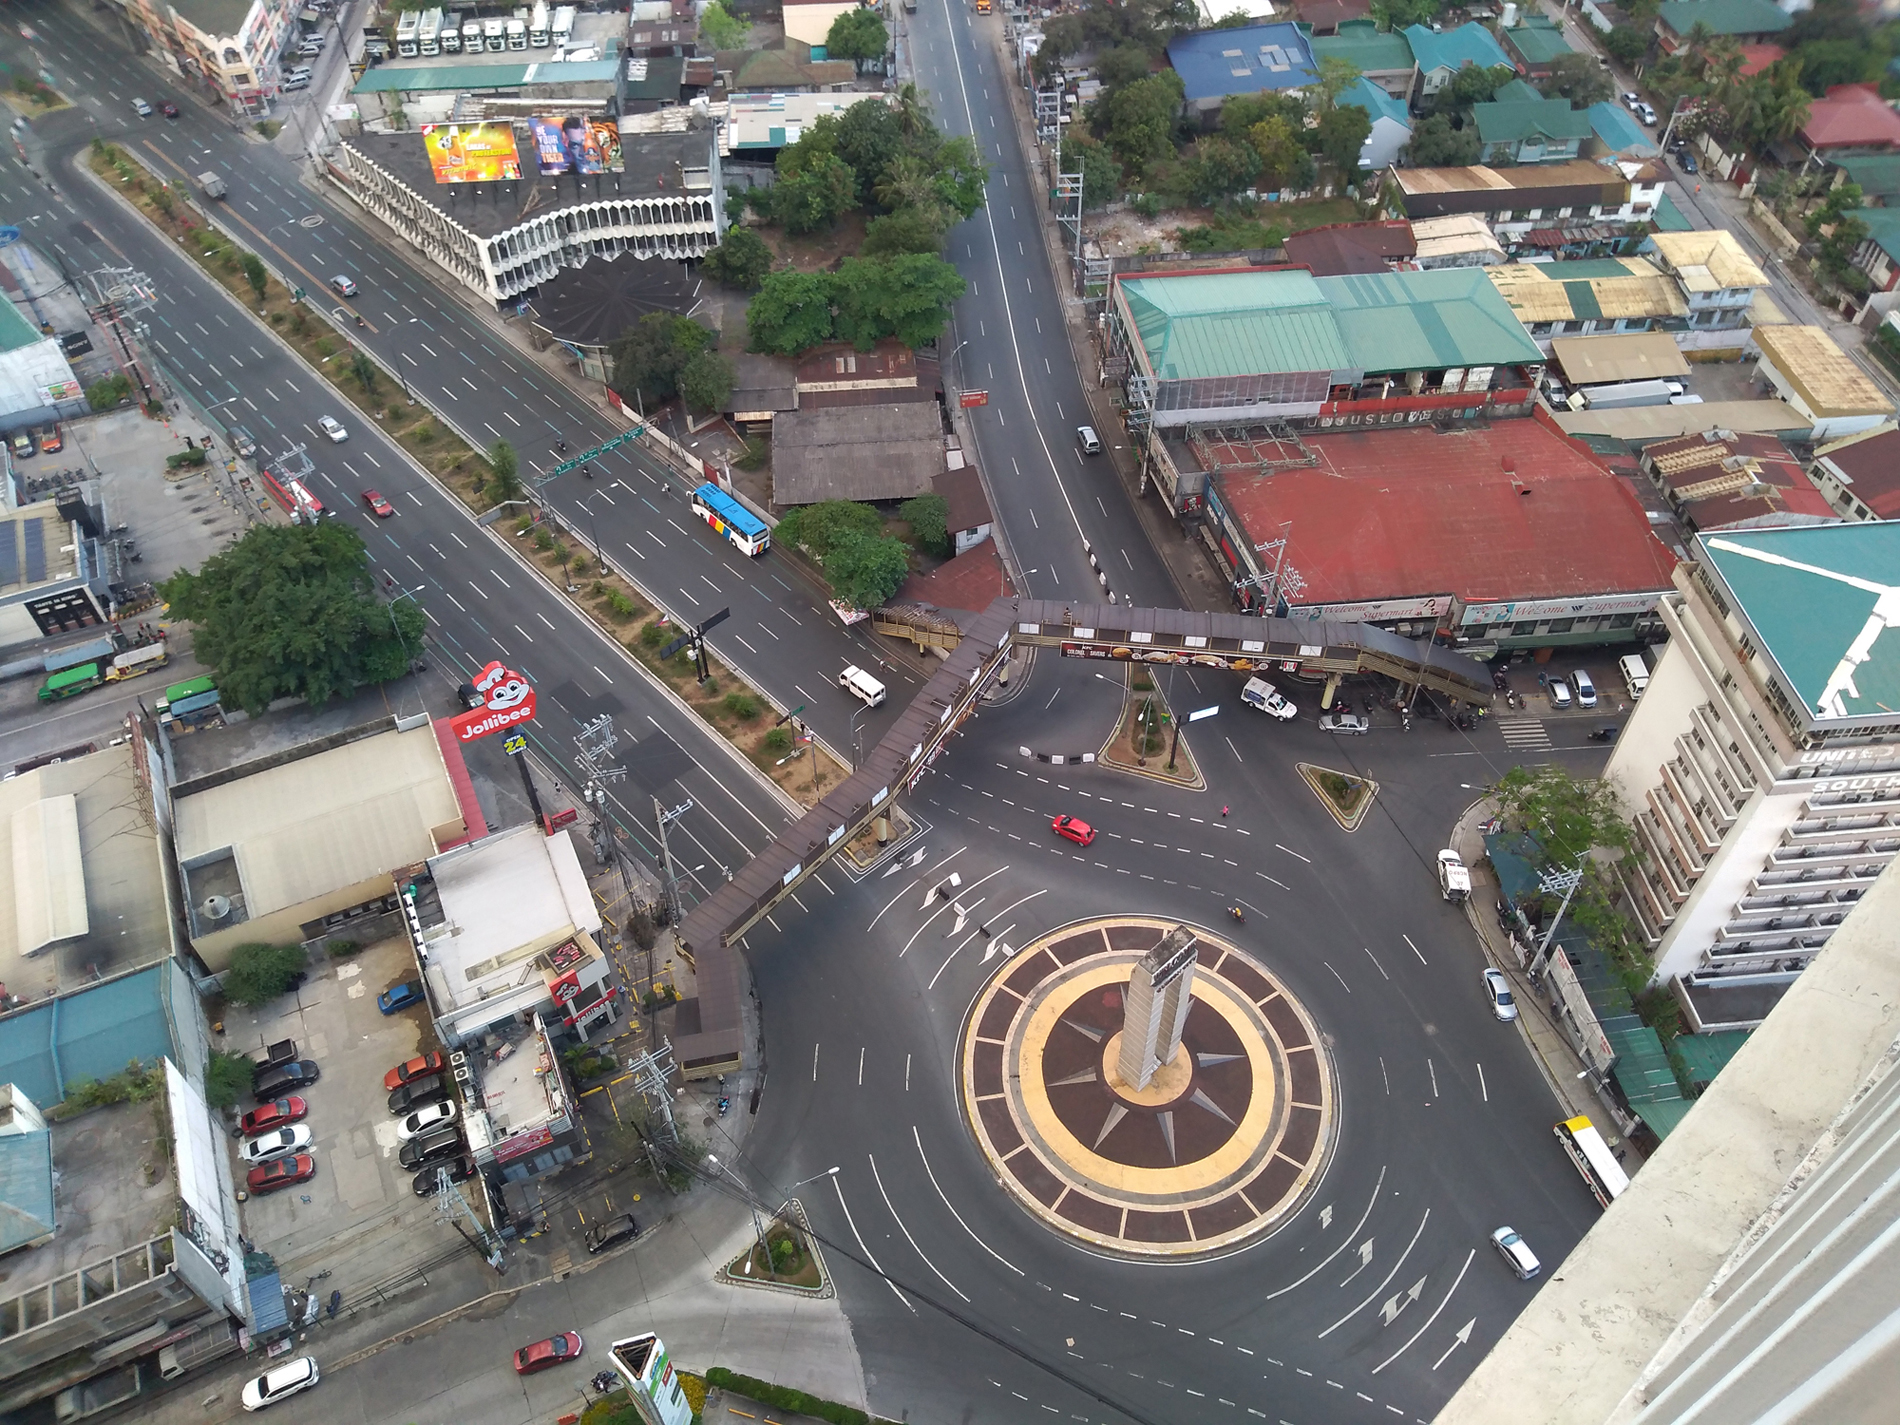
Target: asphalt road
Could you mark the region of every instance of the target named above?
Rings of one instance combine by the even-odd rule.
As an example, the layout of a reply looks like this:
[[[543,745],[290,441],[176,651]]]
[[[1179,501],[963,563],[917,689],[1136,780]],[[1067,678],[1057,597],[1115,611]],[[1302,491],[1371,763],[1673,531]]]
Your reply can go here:
[[[1480,955],[1464,913],[1439,899],[1430,863],[1453,818],[1514,757],[1492,727],[1452,738],[1437,724],[1337,740],[1317,730],[1309,688],[1300,721],[1280,725],[1238,707],[1236,676],[1196,670],[1194,693],[1223,712],[1189,734],[1211,788],[1199,795],[1097,766],[1054,767],[1020,757],[1018,745],[1038,746],[1061,707],[1070,741],[1100,745],[1120,697],[1088,667],[1043,656],[1023,691],[971,724],[911,803],[927,825],[922,866],[784,906],[749,938],[765,1010],[769,1089],[746,1159],[760,1181],[782,1186],[839,1164],[831,1192],[806,1192],[816,1225],[838,1247],[875,1261],[895,1285],[832,1254],[878,1411],[916,1421],[1124,1420],[1427,1421],[1535,1291],[1511,1276],[1485,1240],[1502,1223],[1518,1227],[1552,1272],[1598,1212],[1550,1134],[1556,1107],[1517,1029],[1494,1020],[1479,988]],[[1233,937],[1271,966],[1315,1016],[1337,1061],[1340,1115],[1337,1153],[1305,1208],[1272,1236],[1215,1262],[1144,1266],[1108,1259],[1051,1235],[1001,1194],[960,1120],[954,1092],[956,1043],[967,1006],[997,967],[973,927],[954,936],[921,905],[924,891],[951,868],[964,877],[958,900],[1012,947],[1077,919],[1118,911],[1176,916]],[[1296,760],[1368,774],[1382,783],[1376,812],[1351,836],[1335,827],[1293,769]],[[1577,728],[1552,724],[1553,757],[1584,770],[1602,761]],[[1086,851],[1052,837],[1047,820],[1065,811],[1093,822],[1102,836]],[[1236,901],[1250,908],[1243,928],[1223,914]]]
[[[151,276],[159,300],[143,317],[166,370],[197,393],[200,406],[232,398],[255,433],[275,448],[301,441],[317,465],[317,492],[364,535],[377,570],[418,599],[427,614],[434,714],[453,710],[453,685],[494,657],[527,675],[539,692],[539,712],[526,734],[537,752],[573,778],[578,727],[603,713],[615,718],[622,758],[634,759],[631,741],[664,731],[686,751],[691,764],[678,783],[696,805],[675,824],[688,901],[704,894],[769,840],[789,820],[784,805],[754,778],[734,768],[713,735],[616,658],[615,650],[559,594],[426,478],[371,424],[361,420],[232,300],[136,218],[70,168],[92,132],[140,127],[143,141],[175,149],[186,166],[205,159],[200,145],[218,142],[267,167],[275,153],[236,138],[148,77],[107,79],[77,63],[65,83],[77,85],[83,106],[49,116],[27,146],[55,155],[56,196],[10,155],[0,158],[0,205],[36,244],[55,254],[71,276],[108,266],[134,266]],[[683,497],[654,496],[680,518],[634,532],[678,562],[670,577],[705,582],[708,609],[731,602],[734,625],[755,630],[770,618],[801,619],[807,629],[821,628],[770,564],[750,565],[686,512]],[[609,511],[653,508],[653,476],[630,464],[596,491],[605,524]],[[658,860],[651,802],[635,778],[611,788],[624,822],[645,854]],[[68,13],[49,6],[33,15],[34,33],[94,47],[89,62],[103,64],[106,43]],[[178,99],[190,119],[137,121],[114,93]],[[515,780],[502,763],[498,738],[470,748],[498,784]],[[357,499],[364,485],[378,488],[399,510],[392,519],[376,521]],[[342,418],[350,439],[333,445],[315,427],[325,413]],[[812,656],[787,654],[788,666],[811,670]],[[856,701],[830,688],[846,720]],[[5,37],[0,52],[19,60],[19,41]],[[660,790],[669,807],[682,800],[670,784]]]
[[[75,276],[111,260],[73,220],[123,233],[129,221],[74,169],[75,158],[96,134],[122,144],[182,185],[204,170],[222,173],[230,191],[216,215],[288,282],[303,287],[320,313],[342,306],[368,323],[343,332],[375,352],[426,403],[476,443],[511,442],[529,479],[623,430],[567,383],[511,347],[451,293],[423,274],[420,256],[359,217],[350,204],[304,186],[295,163],[184,91],[153,78],[149,65],[126,52],[116,29],[95,28],[89,16],[42,3],[19,7],[38,43],[0,34],[0,54],[28,69],[44,69],[76,106],[38,121],[24,142],[35,169],[55,176],[57,199],[9,158],[0,189],[13,220]],[[685,478],[625,446],[598,460],[594,482],[571,471],[541,491],[546,502],[635,577],[668,612],[692,621],[729,607],[732,617],[708,640],[717,653],[791,708],[801,703],[820,736],[849,757],[852,716],[862,705],[836,685],[837,671],[854,662],[871,668],[891,689],[888,704],[858,720],[868,746],[924,680],[915,666],[884,654],[868,632],[843,628],[814,583],[772,552],[751,561],[690,515]],[[279,358],[222,295],[184,277],[186,265],[172,262],[151,317],[151,347],[194,404],[223,424],[245,424],[271,455],[302,441],[319,467],[319,498],[354,507],[367,486],[392,497],[403,514],[385,533],[445,596],[480,601],[492,558],[449,549],[448,528],[466,529],[466,517],[450,506],[447,520],[408,503],[387,463],[350,461],[351,449],[328,449],[313,424],[325,412],[360,426],[353,412],[305,378],[287,388]],[[132,97],[179,104],[179,120],[136,117]],[[149,240],[122,250],[156,277]],[[358,297],[344,301],[326,286],[333,275],[358,283]]]

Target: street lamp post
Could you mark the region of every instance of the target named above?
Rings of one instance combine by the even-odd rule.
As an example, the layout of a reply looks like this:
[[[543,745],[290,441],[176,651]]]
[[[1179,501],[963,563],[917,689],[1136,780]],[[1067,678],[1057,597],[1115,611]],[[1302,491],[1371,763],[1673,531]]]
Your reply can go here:
[[[769,1266],[770,1254],[766,1248],[764,1231],[752,1192],[730,1167],[720,1161],[715,1155],[708,1153],[705,1158],[705,1162],[730,1179],[739,1188],[747,1203],[753,1222],[757,1247]]]
[[[791,1197],[799,1188],[824,1178],[833,1177],[841,1171],[840,1166],[834,1166],[818,1174],[795,1183],[786,1190],[780,1212],[795,1237],[804,1239],[807,1253],[811,1251],[811,1243],[792,1220],[789,1212]],[[777,1275],[776,1266],[773,1265],[773,1276]]]
[[[853,713],[850,725],[850,731],[854,755],[853,772],[857,771],[862,761],[861,744],[859,740],[857,721],[859,717],[870,710],[868,704]]]

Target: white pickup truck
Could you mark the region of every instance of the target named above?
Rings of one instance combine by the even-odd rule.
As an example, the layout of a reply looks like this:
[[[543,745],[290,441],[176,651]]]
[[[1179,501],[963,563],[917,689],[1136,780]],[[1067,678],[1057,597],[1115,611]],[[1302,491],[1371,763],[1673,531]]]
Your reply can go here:
[[[1248,679],[1241,692],[1241,701],[1245,704],[1281,720],[1292,720],[1298,714],[1295,705],[1278,692],[1272,684],[1261,678],[1253,677]]]
[[[1437,874],[1443,898],[1449,902],[1460,903],[1468,899],[1471,888],[1470,874],[1456,850],[1446,848],[1437,854]]]

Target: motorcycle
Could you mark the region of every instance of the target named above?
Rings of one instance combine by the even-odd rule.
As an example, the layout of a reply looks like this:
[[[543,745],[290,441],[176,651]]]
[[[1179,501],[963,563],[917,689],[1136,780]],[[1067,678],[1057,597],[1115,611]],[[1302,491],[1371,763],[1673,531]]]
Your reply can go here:
[[[360,328],[366,327],[366,319],[360,314],[355,315],[355,325]]]
[[[1614,741],[1618,729],[1614,726],[1606,725],[1594,728],[1588,735],[1588,739],[1594,742],[1602,742],[1606,743]]]
[[[723,1096],[719,1098],[717,1105],[718,1116],[723,1117],[727,1116],[730,1106],[730,1097]]]
[[[1237,923],[1245,923],[1245,917],[1242,908],[1238,906],[1229,907],[1229,913]]]

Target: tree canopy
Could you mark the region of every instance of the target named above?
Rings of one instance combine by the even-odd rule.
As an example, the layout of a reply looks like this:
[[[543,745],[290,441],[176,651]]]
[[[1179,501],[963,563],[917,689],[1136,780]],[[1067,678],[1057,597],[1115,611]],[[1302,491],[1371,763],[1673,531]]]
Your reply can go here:
[[[413,599],[378,600],[364,541],[352,526],[328,518],[313,525],[259,525],[194,572],[182,570],[158,586],[174,617],[196,625],[196,656],[215,669],[225,702],[258,713],[276,699],[298,695],[317,705],[350,693],[359,685],[384,682],[405,674],[422,647],[426,617]]]
[[[613,389],[623,396],[638,394],[644,404],[660,404],[677,394],[680,374],[690,360],[716,343],[712,332],[691,319],[664,312],[647,313],[638,323],[627,329],[611,349],[614,360]]]
[[[825,46],[829,57],[859,61],[882,59],[889,47],[889,34],[884,22],[875,9],[860,6],[836,16],[828,31]]]
[[[731,13],[720,0],[712,0],[700,14],[699,23],[700,38],[715,51],[739,48],[751,28],[750,21]]]
[[[791,356],[832,339],[848,341],[866,351],[883,338],[894,337],[915,348],[937,339],[947,322],[949,307],[964,294],[967,285],[952,266],[933,253],[906,252],[888,256],[860,256],[846,259],[835,274],[781,271],[768,278],[747,310],[750,350]]]
[[[1547,75],[1538,84],[1539,91],[1547,97],[1561,97],[1569,100],[1574,108],[1586,109],[1592,105],[1610,99],[1614,91],[1610,78],[1591,55],[1573,52],[1561,55],[1551,62]]]
[[[1371,129],[1371,120],[1366,110],[1356,105],[1334,106],[1320,116],[1316,130],[1321,152],[1341,175],[1349,179],[1359,170],[1361,152]]]
[[[1109,91],[1088,106],[1088,117],[1094,133],[1105,142],[1129,172],[1144,173],[1155,163],[1173,154],[1175,136],[1185,92],[1181,77],[1172,70],[1149,75]]]
[[[1455,126],[1450,115],[1440,113],[1424,118],[1415,126],[1412,137],[1404,150],[1407,163],[1421,167],[1450,167],[1474,165],[1478,160],[1480,144],[1476,129],[1461,129]]]
[[[876,536],[882,531],[882,519],[871,505],[847,500],[829,500],[794,508],[782,518],[774,534],[780,543],[804,549],[821,562],[836,543],[850,535]]]
[[[704,256],[703,265],[706,272],[724,285],[742,290],[756,290],[770,272],[773,260],[771,250],[760,235],[752,229],[736,224],[728,229],[720,244]]]

